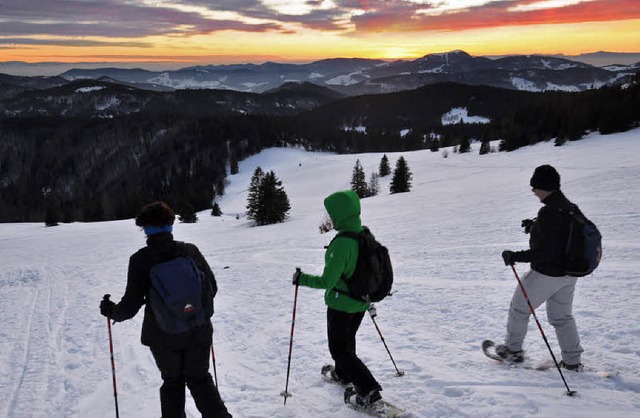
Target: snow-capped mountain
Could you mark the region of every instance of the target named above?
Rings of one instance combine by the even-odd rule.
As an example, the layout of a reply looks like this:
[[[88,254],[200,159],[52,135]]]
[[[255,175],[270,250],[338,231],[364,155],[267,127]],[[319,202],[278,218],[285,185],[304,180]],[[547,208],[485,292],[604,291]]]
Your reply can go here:
[[[101,118],[110,118],[138,112],[156,113],[166,111],[178,106],[182,112],[205,115],[228,112],[258,114],[283,115],[312,109],[344,96],[340,93],[328,88],[310,83],[285,83],[275,88],[259,94],[227,89],[185,89],[177,90],[161,88],[148,83],[119,81],[107,76],[103,76],[96,80],[84,79],[69,81],[56,77],[46,83],[42,81],[43,88],[35,88],[32,83],[24,83],[25,77],[4,76],[0,81],[0,117],[78,117],[87,116]],[[56,80],[64,80],[58,84]]]
[[[581,62],[553,56],[531,55],[519,55],[492,59],[472,56],[463,51],[454,51],[441,54],[430,54],[412,61],[403,60],[388,62],[380,60],[339,58],[322,60],[306,64],[289,64],[277,63],[194,66],[172,71],[151,71],[140,69],[105,68],[95,69],[72,69],[59,75],[68,80],[109,78],[120,82],[139,85],[152,89],[224,89],[248,92],[263,92],[277,87],[287,82],[308,82],[329,87],[344,94],[355,95],[408,90],[435,83],[449,81],[477,85],[484,85],[521,90],[543,91],[550,90],[581,91],[622,82],[639,70],[636,65],[618,65],[601,68]]]

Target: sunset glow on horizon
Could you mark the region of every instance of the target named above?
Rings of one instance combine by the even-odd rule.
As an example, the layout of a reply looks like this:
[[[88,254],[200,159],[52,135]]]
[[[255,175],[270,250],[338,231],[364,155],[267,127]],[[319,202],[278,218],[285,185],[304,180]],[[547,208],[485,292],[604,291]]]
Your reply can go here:
[[[477,0],[185,0],[174,1],[152,0],[127,1],[123,0],[4,0],[0,13],[0,61],[51,62],[171,62],[189,64],[213,64],[275,61],[305,62],[327,58],[346,57],[389,59],[413,59],[432,53],[463,50],[473,55],[550,54],[575,55],[599,51],[640,53],[640,0],[523,0],[501,1]]]

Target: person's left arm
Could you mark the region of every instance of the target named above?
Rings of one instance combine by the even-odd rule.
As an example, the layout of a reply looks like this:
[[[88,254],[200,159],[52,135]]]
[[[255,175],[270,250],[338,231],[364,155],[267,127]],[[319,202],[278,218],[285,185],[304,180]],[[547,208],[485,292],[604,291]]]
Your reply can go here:
[[[205,276],[208,280],[211,286],[212,294],[212,299],[216,295],[218,290],[216,281],[215,276],[206,260],[200,251],[195,245],[191,244],[186,244],[190,247],[189,250],[189,255],[193,260],[201,271],[205,274]]]

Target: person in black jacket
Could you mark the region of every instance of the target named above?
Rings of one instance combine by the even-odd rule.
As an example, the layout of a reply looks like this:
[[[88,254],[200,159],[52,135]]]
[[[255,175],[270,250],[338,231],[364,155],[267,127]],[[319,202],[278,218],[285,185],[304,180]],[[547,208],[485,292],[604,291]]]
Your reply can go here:
[[[147,237],[147,246],[139,250],[130,257],[126,290],[120,302],[116,304],[106,298],[100,304],[100,313],[117,323],[134,317],[142,306],[146,304],[141,336],[142,345],[149,346],[163,380],[160,390],[162,418],[184,418],[185,384],[189,389],[199,411],[206,418],[231,417],[224,404],[209,372],[209,355],[212,342],[212,327],[210,319],[213,314],[213,299],[217,291],[216,279],[208,264],[196,246],[188,243],[183,244],[186,254],[178,254],[177,246],[172,234],[172,226],[176,216],[173,211],[165,202],[154,202],[143,207],[136,219],[136,225],[142,227]],[[147,301],[151,286],[150,271],[155,264],[173,259],[180,255],[185,255],[193,260],[200,271],[203,272],[210,284],[203,292],[203,305],[207,320],[203,326],[180,334],[169,334],[159,328],[150,305]]]
[[[554,326],[561,350],[562,358],[560,365],[566,369],[580,371],[582,367],[581,360],[582,349],[575,321],[572,312],[573,299],[577,278],[565,274],[566,250],[569,233],[569,218],[566,213],[572,204],[560,190],[560,175],[551,165],[543,165],[536,168],[530,182],[533,192],[543,204],[534,220],[524,219],[522,223],[526,233],[530,233],[530,249],[522,251],[503,251],[502,256],[506,266],[519,262],[530,263],[531,269],[521,279],[533,308],[537,308],[546,301],[548,321]],[[496,347],[496,354],[515,362],[521,362],[524,358],[522,347],[526,333],[531,312],[523,293],[518,285],[513,295],[509,310],[505,343]]]

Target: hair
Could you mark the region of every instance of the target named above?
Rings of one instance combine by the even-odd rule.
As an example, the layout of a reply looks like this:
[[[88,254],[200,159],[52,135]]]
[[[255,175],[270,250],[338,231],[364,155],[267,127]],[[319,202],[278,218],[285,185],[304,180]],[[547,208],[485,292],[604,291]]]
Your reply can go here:
[[[143,227],[148,226],[168,226],[173,224],[175,219],[175,213],[167,203],[161,201],[157,201],[146,205],[142,208],[135,221],[137,226]]]

